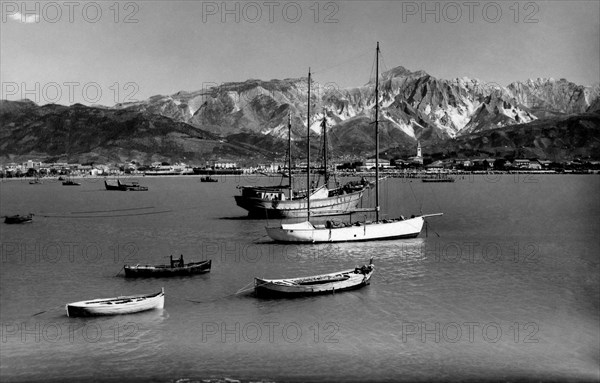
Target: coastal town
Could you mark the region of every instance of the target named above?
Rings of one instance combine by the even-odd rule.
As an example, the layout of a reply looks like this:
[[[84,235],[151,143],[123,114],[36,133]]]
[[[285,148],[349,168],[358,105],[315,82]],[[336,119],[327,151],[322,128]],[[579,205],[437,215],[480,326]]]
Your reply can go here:
[[[13,162],[0,165],[0,178],[41,177],[49,177],[65,175],[78,177],[93,176],[121,176],[125,175],[138,176],[230,175],[253,174],[275,175],[280,174],[285,175],[288,171],[287,161],[278,161],[249,165],[241,164],[234,160],[222,159],[207,161],[202,164],[195,164],[159,162],[144,164],[135,161],[108,164],[55,162],[49,163],[32,159],[19,163]],[[541,173],[546,174],[600,174],[600,161],[580,159],[563,162],[556,162],[531,158],[501,159],[489,158],[469,158],[434,160],[427,157],[414,156],[407,159],[379,159],[380,171],[392,176],[413,176],[443,173],[454,174],[513,172]],[[329,170],[348,175],[359,175],[370,172],[375,169],[375,158],[370,158],[331,165]],[[298,162],[292,165],[292,173],[306,172],[306,162]],[[311,162],[310,168],[316,171],[322,167],[321,163]]]

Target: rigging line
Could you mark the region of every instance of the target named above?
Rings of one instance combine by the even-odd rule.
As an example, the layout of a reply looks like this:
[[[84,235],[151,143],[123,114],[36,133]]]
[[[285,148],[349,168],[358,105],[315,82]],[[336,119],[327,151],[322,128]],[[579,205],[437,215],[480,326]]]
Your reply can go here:
[[[72,219],[89,218],[101,218],[124,217],[136,216],[147,215],[151,215],[171,212],[174,210],[164,210],[162,211],[153,212],[137,213],[132,214],[110,215],[96,215],[84,216],[78,215],[80,216],[58,215],[39,215],[47,218],[68,218]]]
[[[373,59],[371,71],[370,73],[368,82],[370,83],[372,80],[374,84],[375,82],[374,75],[376,62],[377,60],[377,56],[376,54],[374,61]]]
[[[438,211],[442,211],[441,207],[436,195],[435,190],[434,191],[432,186],[430,189],[430,190],[433,196],[437,210]]]
[[[58,310],[56,309],[62,308],[65,306],[62,304],[60,305],[54,306],[45,310],[41,311],[31,315],[30,317],[34,317],[35,316],[40,315],[49,311]]]
[[[223,299],[240,294],[241,293],[254,289],[254,281],[253,281],[240,289],[234,293],[219,297],[208,300],[203,301],[181,298],[183,300],[195,303],[208,303]]]
[[[389,68],[385,62],[385,58],[382,52],[380,50],[380,60],[382,65],[381,65],[383,70],[382,73],[389,71]]]
[[[414,199],[417,203],[419,202],[412,187],[412,182],[410,182],[408,183]]]
[[[155,206],[149,206],[147,207],[132,208],[118,209],[106,210],[86,211],[80,211],[70,212],[70,214],[82,214],[91,213],[110,212],[124,211],[141,210],[155,208]]]

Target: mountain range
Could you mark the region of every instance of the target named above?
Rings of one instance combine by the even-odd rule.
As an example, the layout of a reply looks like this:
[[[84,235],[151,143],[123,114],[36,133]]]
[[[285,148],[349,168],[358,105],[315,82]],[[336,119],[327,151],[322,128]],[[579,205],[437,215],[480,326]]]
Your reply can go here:
[[[0,101],[0,152],[4,161],[35,157],[43,159],[85,162],[137,161],[146,162],[159,160],[195,162],[219,158],[253,161],[278,159],[285,155],[288,115],[292,121],[293,156],[303,157],[306,140],[307,110],[307,78],[263,81],[253,79],[242,82],[228,83],[197,91],[153,96],[146,100],[120,104],[111,107],[74,105],[66,106],[51,104],[39,106],[29,101]],[[465,78],[449,80],[435,78],[423,71],[411,71],[403,67],[396,67],[381,74],[379,81],[380,93],[380,130],[381,156],[414,156],[417,140],[421,142],[425,155],[466,156],[526,156],[558,161],[580,157],[600,159],[600,86],[581,86],[563,79],[538,79],[512,83],[506,86]],[[322,119],[326,118],[328,136],[335,157],[341,160],[358,159],[373,155],[374,80],[361,86],[343,89],[313,82],[311,88],[311,141],[315,148],[319,145]]]

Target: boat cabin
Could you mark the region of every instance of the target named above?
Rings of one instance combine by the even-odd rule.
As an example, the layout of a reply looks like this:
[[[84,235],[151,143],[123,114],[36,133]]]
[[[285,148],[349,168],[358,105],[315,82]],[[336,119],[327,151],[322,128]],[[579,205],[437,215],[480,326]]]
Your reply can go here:
[[[258,198],[264,200],[285,200],[289,198],[286,195],[284,190],[278,189],[269,188],[247,187],[243,187],[242,190],[242,196],[250,198]]]

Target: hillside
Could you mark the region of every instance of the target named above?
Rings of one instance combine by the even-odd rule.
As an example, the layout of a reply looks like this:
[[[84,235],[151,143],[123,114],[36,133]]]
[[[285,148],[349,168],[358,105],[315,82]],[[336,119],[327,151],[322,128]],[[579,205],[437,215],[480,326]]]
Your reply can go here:
[[[146,163],[165,160],[178,161],[186,161],[206,159],[221,151],[226,150],[237,156],[261,156],[251,147],[241,147],[234,144],[223,143],[215,135],[188,124],[174,121],[169,118],[160,115],[127,110],[87,107],[77,104],[71,106],[53,105],[38,106],[31,101],[0,101],[0,120],[2,127],[0,134],[0,151],[5,160],[16,161],[34,156],[49,161],[94,162],[105,163],[135,160]]]
[[[0,105],[0,113],[3,129],[0,135],[0,149],[5,159],[33,156],[97,162],[136,160],[146,162],[157,160],[196,161],[221,157],[256,160],[281,158],[285,153],[288,115],[292,115],[292,136],[295,157],[302,157],[306,138],[307,78],[264,81],[255,79],[222,85],[196,91],[154,96],[146,100],[106,107],[46,105],[40,106],[27,101],[3,101]],[[563,142],[575,152],[599,158],[594,142],[598,121],[592,112],[600,110],[600,86],[584,87],[565,80],[542,79],[514,82],[506,87],[466,78],[447,80],[436,78],[424,72],[397,67],[382,73],[380,80],[380,108],[381,148],[413,153],[417,140],[421,141],[426,153],[457,145],[457,151],[475,149],[493,153],[501,153],[525,146],[542,158],[568,159],[573,155],[570,151],[557,149]],[[362,157],[373,153],[374,143],[371,123],[374,112],[374,81],[347,90],[321,86],[316,80],[312,84],[310,121],[313,146],[318,146],[321,120],[326,117],[334,155],[340,159]],[[575,140],[571,129],[584,129],[589,141]],[[487,137],[487,132],[507,132],[501,143]],[[551,130],[553,137],[544,136]]]

